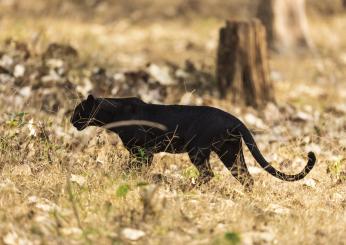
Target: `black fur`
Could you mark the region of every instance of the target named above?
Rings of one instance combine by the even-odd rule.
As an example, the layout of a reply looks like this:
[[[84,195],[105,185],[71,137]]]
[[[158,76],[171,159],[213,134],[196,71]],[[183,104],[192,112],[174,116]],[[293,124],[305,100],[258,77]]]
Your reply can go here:
[[[103,126],[110,123],[129,120],[146,121],[158,123],[165,126],[167,130],[160,129],[142,125],[129,125],[108,129],[119,135],[124,145],[128,149],[132,156],[143,162],[144,154],[146,163],[150,164],[154,154],[159,152],[180,153],[187,152],[192,162],[200,172],[199,183],[206,183],[214,176],[209,163],[209,158],[211,151],[215,152],[236,179],[249,189],[253,187],[253,180],[246,167],[242,149],[242,138],[257,162],[270,174],[284,181],[296,181],[305,177],[311,170],[317,160],[313,152],[308,152],[308,163],[302,171],[295,175],[288,175],[277,170],[266,161],[257,146],[250,132],[239,119],[221,110],[205,106],[192,106],[147,104],[137,98],[121,98],[117,99],[107,98],[95,98],[90,95],[87,99],[81,102],[75,109],[71,122],[78,130],[82,130],[88,126]]]

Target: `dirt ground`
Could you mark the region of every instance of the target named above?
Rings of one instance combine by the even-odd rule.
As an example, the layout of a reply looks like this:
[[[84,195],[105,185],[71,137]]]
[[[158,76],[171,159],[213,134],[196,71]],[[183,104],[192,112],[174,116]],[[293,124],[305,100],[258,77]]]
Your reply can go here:
[[[254,15],[256,7],[255,1],[192,0],[188,1],[131,0],[85,1],[32,1],[2,0],[0,4],[0,181],[0,244],[235,244],[345,244],[346,238],[346,51],[346,12],[339,7],[336,0],[326,4],[307,1],[311,36],[315,46],[313,51],[302,54],[282,55],[270,52],[271,77],[275,87],[276,103],[269,103],[265,108],[256,109],[218,98],[213,76],[219,29],[227,18],[249,18]],[[141,96],[146,102],[192,104],[215,106],[236,115],[251,128],[263,154],[276,168],[288,173],[298,173],[306,163],[308,151],[315,151],[318,160],[314,169],[304,180],[292,183],[277,180],[262,170],[246,149],[246,161],[255,180],[255,189],[248,194],[223,166],[216,155],[212,155],[212,167],[216,175],[209,184],[190,190],[186,188],[196,180],[197,173],[186,155],[159,154],[155,156],[153,166],[140,172],[136,171],[124,172],[122,166],[128,162],[128,155],[117,136],[98,128],[90,128],[78,133],[68,121],[75,105],[91,91],[100,96],[113,96],[126,95]],[[170,79],[174,85],[163,84]],[[159,174],[164,176],[163,180],[158,179]]]

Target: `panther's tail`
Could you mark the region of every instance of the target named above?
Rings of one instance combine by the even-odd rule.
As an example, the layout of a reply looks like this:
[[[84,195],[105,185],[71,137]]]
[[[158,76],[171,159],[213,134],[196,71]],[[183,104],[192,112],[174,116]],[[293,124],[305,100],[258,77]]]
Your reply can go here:
[[[239,120],[239,125],[237,128],[240,134],[251,153],[255,159],[260,165],[265,170],[270,174],[282,180],[287,181],[295,181],[299,180],[303,178],[311,171],[315,164],[316,160],[315,154],[313,152],[309,152],[308,155],[308,160],[307,164],[303,170],[300,173],[293,175],[286,174],[277,170],[267,162],[263,156],[258,148],[254,139],[247,127],[240,121]]]

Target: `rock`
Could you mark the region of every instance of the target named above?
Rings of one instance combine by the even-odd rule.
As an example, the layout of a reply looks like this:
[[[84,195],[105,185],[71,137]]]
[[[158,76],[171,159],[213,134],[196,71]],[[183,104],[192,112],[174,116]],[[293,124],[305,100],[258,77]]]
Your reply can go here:
[[[145,232],[144,232],[140,230],[129,228],[125,228],[121,231],[121,235],[125,238],[129,240],[134,241],[138,240],[143,237],[145,236]]]

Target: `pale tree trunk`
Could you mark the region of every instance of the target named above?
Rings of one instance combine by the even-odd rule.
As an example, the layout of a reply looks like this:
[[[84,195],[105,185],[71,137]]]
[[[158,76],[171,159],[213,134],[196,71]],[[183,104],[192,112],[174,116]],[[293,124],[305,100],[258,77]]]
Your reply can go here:
[[[217,66],[216,75],[221,96],[224,97],[229,94],[235,102],[244,101],[245,104],[257,107],[265,105],[269,101],[274,101],[274,96],[273,87],[269,77],[269,70],[267,52],[266,34],[265,29],[259,20],[254,19],[250,21],[227,21],[225,27],[221,28],[217,58]]]
[[[307,50],[314,47],[309,35],[309,28],[305,10],[305,0],[260,0],[257,12],[257,16],[266,27],[268,34],[267,39],[270,47],[275,50],[281,52],[300,50]]]

